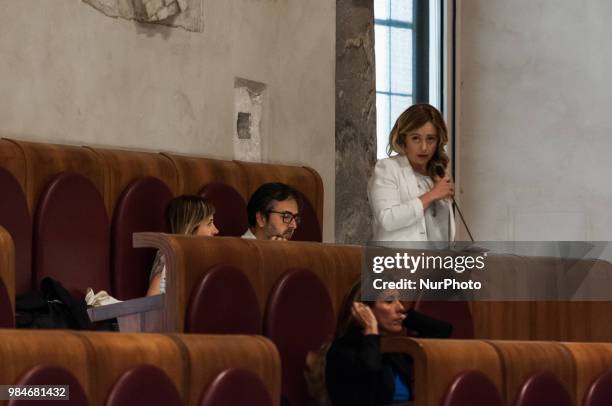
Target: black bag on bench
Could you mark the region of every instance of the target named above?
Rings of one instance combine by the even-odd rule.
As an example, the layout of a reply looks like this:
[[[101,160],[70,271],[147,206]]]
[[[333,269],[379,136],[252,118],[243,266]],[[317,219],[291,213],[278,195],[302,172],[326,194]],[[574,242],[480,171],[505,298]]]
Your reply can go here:
[[[16,327],[28,329],[74,329],[81,330],[90,329],[91,325],[87,313],[87,307],[85,301],[73,298],[60,282],[46,276],[41,282],[40,291],[32,291],[21,295],[16,298]]]

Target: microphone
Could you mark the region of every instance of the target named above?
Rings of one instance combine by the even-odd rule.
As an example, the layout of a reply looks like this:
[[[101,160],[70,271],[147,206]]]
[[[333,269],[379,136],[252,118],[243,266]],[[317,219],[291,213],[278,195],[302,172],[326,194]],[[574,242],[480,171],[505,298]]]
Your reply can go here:
[[[451,197],[453,206],[457,211],[464,226],[470,238],[472,243],[475,241],[466,222],[462,213],[456,201],[455,200],[454,196]],[[440,178],[446,177],[446,172],[445,167],[439,162],[434,164],[434,173]]]

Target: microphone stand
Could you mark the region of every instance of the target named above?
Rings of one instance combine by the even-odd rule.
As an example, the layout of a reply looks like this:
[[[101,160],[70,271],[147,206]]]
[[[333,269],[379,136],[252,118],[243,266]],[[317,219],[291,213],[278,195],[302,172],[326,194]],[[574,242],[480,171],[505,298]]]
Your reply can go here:
[[[475,241],[468,226],[460,209],[454,197],[452,197],[453,208],[457,208],[456,209],[459,214],[461,220],[473,244]],[[449,220],[450,222],[450,217]]]

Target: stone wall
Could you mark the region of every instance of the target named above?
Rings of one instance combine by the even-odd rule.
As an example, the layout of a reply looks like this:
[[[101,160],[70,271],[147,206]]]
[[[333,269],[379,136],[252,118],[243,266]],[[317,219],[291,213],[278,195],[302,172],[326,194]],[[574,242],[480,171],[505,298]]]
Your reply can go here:
[[[335,226],[336,243],[363,243],[368,241],[371,235],[371,212],[367,197],[367,184],[376,161],[376,119],[373,5],[372,0],[337,0],[336,5],[336,116],[335,120],[336,132],[336,222]]]

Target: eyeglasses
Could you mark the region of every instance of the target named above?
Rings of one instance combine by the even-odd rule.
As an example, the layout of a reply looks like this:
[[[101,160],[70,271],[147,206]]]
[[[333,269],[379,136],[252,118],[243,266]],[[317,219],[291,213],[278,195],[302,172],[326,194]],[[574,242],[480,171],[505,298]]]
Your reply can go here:
[[[269,209],[268,213],[275,213],[280,215],[284,224],[290,224],[292,220],[295,220],[296,224],[300,224],[301,220],[301,216],[299,213],[295,214],[294,214],[290,212],[281,212],[270,210]]]

